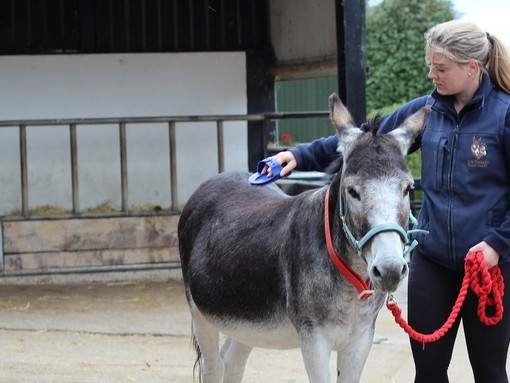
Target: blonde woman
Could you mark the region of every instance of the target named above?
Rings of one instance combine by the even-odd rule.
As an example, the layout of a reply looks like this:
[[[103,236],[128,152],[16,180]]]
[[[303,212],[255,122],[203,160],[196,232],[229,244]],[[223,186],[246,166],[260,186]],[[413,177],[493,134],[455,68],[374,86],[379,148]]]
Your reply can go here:
[[[395,128],[408,116],[426,104],[432,105],[432,111],[427,123],[414,147],[422,151],[422,173],[423,203],[416,228],[428,230],[431,234],[418,236],[419,245],[414,251],[411,262],[408,289],[408,319],[411,326],[419,332],[430,333],[441,327],[449,316],[459,292],[464,272],[464,259],[469,253],[482,252],[488,268],[499,265],[506,283],[503,304],[505,308],[503,319],[497,325],[487,326],[480,322],[477,312],[477,299],[473,292],[469,292],[457,321],[447,334],[438,341],[427,345],[411,340],[412,351],[416,370],[415,383],[445,383],[449,381],[447,371],[451,358],[458,329],[462,321],[473,374],[477,383],[508,383],[506,366],[510,333],[510,57],[501,41],[468,21],[454,20],[433,27],[425,35],[425,59],[429,69],[428,77],[432,80],[435,88],[432,94],[415,99],[383,118],[380,132],[386,132]],[[279,153],[274,157],[284,166],[280,175],[285,176],[294,168],[301,170],[324,170],[336,156],[337,138],[332,136]]]

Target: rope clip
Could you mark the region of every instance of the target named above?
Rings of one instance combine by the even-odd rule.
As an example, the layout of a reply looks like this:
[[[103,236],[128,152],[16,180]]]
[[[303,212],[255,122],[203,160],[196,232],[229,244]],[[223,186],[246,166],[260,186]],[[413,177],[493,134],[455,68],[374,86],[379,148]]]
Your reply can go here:
[[[390,292],[387,296],[386,300],[386,304],[387,308],[391,311],[394,307],[397,307],[401,312],[401,309],[399,308],[396,300]]]

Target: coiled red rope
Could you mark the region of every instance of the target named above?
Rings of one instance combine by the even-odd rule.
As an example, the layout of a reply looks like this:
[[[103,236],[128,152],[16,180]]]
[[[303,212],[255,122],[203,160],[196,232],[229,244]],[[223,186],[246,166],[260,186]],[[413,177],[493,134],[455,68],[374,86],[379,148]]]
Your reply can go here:
[[[424,348],[426,343],[434,342],[444,336],[454,323],[460,311],[469,288],[469,286],[478,297],[478,305],[477,312],[481,322],[488,326],[497,324],[502,319],[504,310],[502,300],[504,293],[504,281],[498,265],[488,269],[482,252],[468,254],[465,260],[465,273],[459,294],[449,317],[442,327],[430,334],[423,334],[416,331],[400,316],[402,311],[390,295],[386,303],[387,307],[392,313],[396,321],[412,339],[423,343]],[[493,316],[487,316],[485,308],[489,306],[495,306],[495,312]]]

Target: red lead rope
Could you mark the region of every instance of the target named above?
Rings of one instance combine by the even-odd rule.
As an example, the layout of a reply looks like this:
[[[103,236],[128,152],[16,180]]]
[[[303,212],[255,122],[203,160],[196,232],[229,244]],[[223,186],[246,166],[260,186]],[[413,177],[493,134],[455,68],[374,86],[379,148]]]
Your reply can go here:
[[[497,324],[502,318],[504,310],[502,300],[504,293],[504,281],[498,266],[493,267],[489,270],[484,260],[483,252],[470,253],[465,259],[465,273],[460,292],[449,318],[442,327],[431,334],[423,334],[418,332],[411,328],[407,322],[401,316],[401,309],[390,295],[386,304],[388,309],[391,311],[396,321],[412,339],[423,343],[424,348],[426,343],[434,342],[444,336],[454,323],[457,317],[470,287],[478,297],[478,307],[477,312],[481,322],[488,326]],[[486,306],[495,306],[495,314],[489,318],[486,314]]]

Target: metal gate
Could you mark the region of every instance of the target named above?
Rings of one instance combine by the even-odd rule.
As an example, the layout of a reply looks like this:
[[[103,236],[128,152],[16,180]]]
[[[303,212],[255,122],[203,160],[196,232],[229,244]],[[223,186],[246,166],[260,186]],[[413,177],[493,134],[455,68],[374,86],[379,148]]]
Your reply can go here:
[[[297,112],[293,113],[274,113],[251,115],[184,116],[125,118],[0,121],[0,128],[16,128],[19,135],[19,161],[21,204],[18,214],[1,217],[0,254],[0,276],[45,274],[173,268],[179,266],[177,251],[176,227],[179,215],[177,178],[176,139],[175,130],[178,123],[214,122],[216,132],[217,160],[218,173],[225,171],[224,123],[230,121],[242,121],[258,123],[264,131],[266,155],[284,149],[274,144],[273,121],[307,118],[328,119],[328,112]],[[70,143],[69,163],[72,198],[72,210],[68,213],[54,215],[30,214],[30,185],[28,171],[29,152],[27,138],[27,127],[63,126]],[[80,210],[80,193],[77,150],[78,144],[77,128],[85,125],[117,125],[119,146],[121,208],[117,212],[89,213]],[[168,180],[171,192],[168,209],[139,211],[131,211],[128,196],[128,179],[127,126],[136,126],[150,123],[166,124],[168,128],[169,162],[170,173],[159,175]]]

